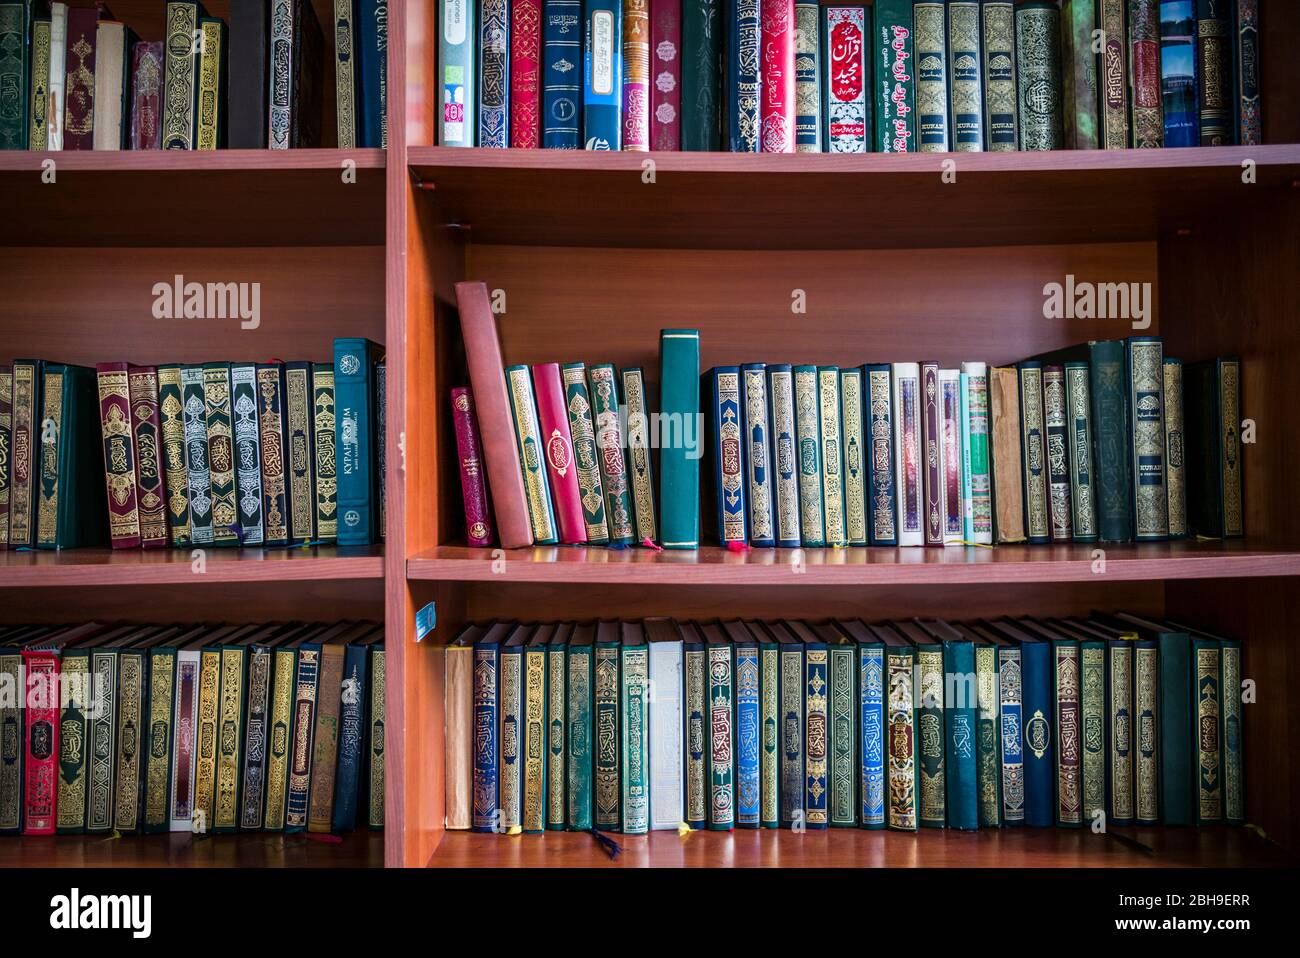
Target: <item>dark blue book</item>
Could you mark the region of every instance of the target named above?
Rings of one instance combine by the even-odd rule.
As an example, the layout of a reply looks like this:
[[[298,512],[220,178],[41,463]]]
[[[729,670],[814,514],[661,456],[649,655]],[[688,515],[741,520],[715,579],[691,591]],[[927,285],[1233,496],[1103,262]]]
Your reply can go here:
[[[524,758],[522,750],[523,737],[524,693],[523,650],[536,628],[532,626],[518,624],[501,644],[497,679],[498,741],[498,806],[502,828],[508,830],[522,825],[523,766]]]
[[[944,703],[945,754],[945,799],[948,827],[963,830],[977,830],[979,823],[977,784],[977,727],[978,709],[974,643],[943,621],[926,621],[921,626],[942,643],[945,678]]]
[[[759,768],[761,732],[759,692],[759,654],[758,641],[742,621],[732,621],[724,624],[724,628],[733,645],[734,667],[736,786],[736,826],[742,828],[760,828],[760,772]]]
[[[1201,145],[1197,87],[1197,21],[1195,0],[1160,0],[1161,87],[1166,147],[1189,147]]]
[[[623,77],[622,56],[622,3],[618,0],[584,0],[584,45],[583,132],[585,149],[596,151],[619,151],[621,147],[621,116]]]
[[[858,725],[859,827],[871,829],[884,829],[886,822],[886,741],[885,734],[884,643],[869,627],[856,619],[836,623],[841,630],[856,642],[857,698],[855,710]]]
[[[510,57],[509,0],[482,0],[480,10],[479,35],[479,75],[478,79],[479,113],[478,143],[479,147],[504,148],[509,147],[509,65]]]
[[[773,509],[773,489],[771,459],[771,443],[769,438],[766,364],[756,363],[741,366],[741,397],[743,413],[743,441],[745,452],[750,545],[770,548],[776,544]]]
[[[727,0],[724,17],[724,28],[727,37],[724,64],[725,75],[723,89],[727,105],[727,145],[731,152],[760,153],[760,103],[761,93],[760,70],[761,37],[759,0]]]
[[[803,821],[804,815],[804,653],[802,641],[780,622],[772,622],[765,626],[778,645],[778,686],[779,816],[781,826],[788,827]]]
[[[498,677],[501,645],[513,628],[513,623],[499,623],[475,643],[472,694],[473,721],[472,742],[471,829],[477,832],[496,832],[500,830],[498,808]]]
[[[829,789],[829,729],[828,725],[829,653],[827,643],[801,622],[786,622],[787,629],[803,643],[805,697],[804,702],[804,783],[803,796],[804,822],[808,829],[825,829],[829,823],[828,793]]]
[[[716,498],[716,513],[719,544],[725,547],[732,543],[746,544],[748,536],[745,478],[745,448],[742,417],[740,369],[736,365],[712,368],[708,374],[710,403],[709,410],[710,436]]]
[[[864,418],[866,431],[867,487],[867,516],[870,545],[893,546],[898,545],[895,456],[894,444],[892,367],[889,363],[862,366]]]
[[[338,545],[372,544],[379,541],[379,487],[384,479],[379,471],[376,414],[375,368],[382,355],[382,347],[366,339],[335,339],[334,348]]]
[[[357,146],[365,148],[387,149],[387,79],[386,68],[388,37],[388,0],[356,0],[356,72]]]
[[[383,639],[383,628],[378,626],[374,632],[346,646],[341,694],[337,764],[331,832],[355,831],[358,802],[366,757],[364,745],[370,707],[369,696],[370,645]]]
[[[581,145],[582,63],[582,0],[545,0],[543,7],[543,148],[578,149]]]
[[[1050,643],[1037,639],[1007,620],[999,620],[993,625],[1002,635],[1017,642],[1021,653],[1023,735],[1024,825],[1050,828],[1055,822],[1055,791],[1056,769],[1053,726],[1054,692]]]

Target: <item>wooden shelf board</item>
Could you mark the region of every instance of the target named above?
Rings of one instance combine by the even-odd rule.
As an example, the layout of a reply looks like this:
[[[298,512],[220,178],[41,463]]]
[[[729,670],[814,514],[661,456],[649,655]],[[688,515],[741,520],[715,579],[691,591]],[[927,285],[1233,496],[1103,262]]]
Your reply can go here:
[[[1186,541],[1135,545],[1088,544],[1049,546],[1003,545],[991,549],[974,547],[920,548],[764,549],[731,552],[711,546],[692,551],[613,550],[601,547],[543,547],[503,551],[455,546],[438,546],[407,560],[407,579],[417,580],[600,584],[770,586],[1040,583],[1300,576],[1300,551],[1258,548],[1243,540],[1229,541]],[[1101,572],[1093,553],[1099,549],[1105,552],[1105,570]]]
[[[205,549],[205,572],[196,572],[190,550],[140,550],[80,549],[64,551],[0,551],[0,588],[22,587],[187,584],[242,582],[380,579],[383,574],[383,546],[362,547],[321,547],[282,549],[226,549],[211,547]]]
[[[185,150],[0,151],[0,172],[7,173],[26,171],[40,176],[46,160],[54,160],[59,176],[66,172],[110,173],[115,172],[230,172],[340,170],[345,160],[352,160],[358,169],[383,169],[386,165],[386,152],[380,148],[346,150],[317,148],[287,150],[227,149],[200,152]]]
[[[964,832],[924,829],[914,834],[878,830],[834,829],[796,833],[785,830],[737,830],[731,833],[696,831],[684,839],[675,832],[658,832],[643,836],[610,835],[623,847],[618,859],[612,861],[591,835],[585,833],[549,832],[539,835],[502,836],[458,831],[446,832],[428,865],[436,867],[648,867],[1170,867],[1238,867],[1286,865],[1293,862],[1281,848],[1244,829],[1201,829],[1138,828],[1117,830],[1153,849],[1150,854],[1089,830],[1009,828]]]
[[[302,834],[259,833],[201,836],[184,833],[122,836],[116,839],[90,835],[0,838],[0,868],[31,867],[54,868],[83,867],[383,867],[383,832],[360,831],[343,835],[340,843],[315,841]]]
[[[424,146],[408,148],[408,163],[435,205],[439,223],[454,224],[472,243],[562,246],[753,249],[920,248],[1150,240],[1212,219],[1220,203],[1267,208],[1269,195],[1300,182],[1300,144],[1253,147],[955,154],[790,155],[711,153],[602,153],[587,151],[468,149]],[[1257,183],[1242,183],[1242,162],[1255,161]],[[654,183],[644,182],[646,160],[654,163]],[[942,174],[950,161],[957,178],[945,184]]]

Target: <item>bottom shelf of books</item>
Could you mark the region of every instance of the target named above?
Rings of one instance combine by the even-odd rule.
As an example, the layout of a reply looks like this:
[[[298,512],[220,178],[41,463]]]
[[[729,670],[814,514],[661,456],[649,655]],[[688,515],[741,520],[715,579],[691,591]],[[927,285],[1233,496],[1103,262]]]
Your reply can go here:
[[[74,867],[382,867],[384,863],[384,834],[379,831],[361,831],[338,836],[302,834],[253,833],[236,835],[179,833],[124,836],[83,835],[31,837],[0,841],[0,868],[23,867],[57,868]]]

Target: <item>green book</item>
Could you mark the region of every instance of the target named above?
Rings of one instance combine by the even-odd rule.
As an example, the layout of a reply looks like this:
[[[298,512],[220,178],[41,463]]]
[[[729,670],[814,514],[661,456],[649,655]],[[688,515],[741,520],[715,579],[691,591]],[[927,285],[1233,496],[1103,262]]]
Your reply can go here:
[[[29,83],[29,135],[28,150],[43,151],[49,149],[49,132],[50,120],[48,112],[51,101],[50,90],[52,18],[48,10],[39,10],[45,4],[37,3],[31,7],[36,16],[31,25],[31,39]],[[4,15],[0,12],[0,23]]]
[[[558,540],[558,529],[549,488],[530,369],[523,365],[515,365],[505,369],[519,458],[521,464],[530,521],[534,539],[537,544],[555,544]]]
[[[909,622],[894,622],[893,627],[910,641],[915,648],[916,664],[916,762],[917,766],[919,826],[944,828],[947,820],[946,812],[944,688],[945,675],[942,644],[924,632],[919,626]]]
[[[1071,361],[1064,363],[1065,405],[1071,496],[1072,537],[1075,542],[1095,542],[1098,536],[1095,471],[1093,464],[1093,446],[1092,411],[1089,363],[1082,361]]]
[[[589,544],[605,544],[610,541],[604,502],[605,501],[584,363],[572,363],[561,366],[561,374],[565,392],[565,401],[569,419],[584,523]]]
[[[707,829],[731,831],[735,823],[735,759],[734,710],[734,663],[731,643],[716,624],[703,626],[702,632],[706,643],[707,687],[707,718],[705,724],[707,743],[704,749],[707,817]]]
[[[700,530],[700,483],[701,419],[699,355],[699,330],[681,329],[665,329],[660,331],[660,352],[659,519],[662,538],[661,545],[666,549],[698,549]],[[690,149],[685,142],[689,121],[683,131],[683,149]],[[716,0],[711,5],[716,19]]]
[[[685,821],[691,829],[704,829],[707,823],[708,790],[706,784],[705,753],[707,749],[708,684],[706,678],[708,670],[706,645],[694,623],[685,622],[679,624],[683,639],[684,655],[684,698],[685,738],[684,789]]]
[[[238,518],[230,368],[230,363],[205,363],[203,367],[203,383],[207,436],[207,457],[211,487],[211,513],[214,544],[220,546],[239,546]]]
[[[794,367],[794,392],[796,439],[798,445],[800,521],[802,543],[803,547],[823,547],[826,543],[824,521],[821,445],[821,420],[818,395],[818,371],[816,366],[805,365]]]
[[[818,633],[826,640],[828,655],[829,691],[827,699],[828,726],[830,735],[828,781],[829,790],[828,823],[831,827],[856,827],[859,803],[858,782],[856,767],[858,755],[856,712],[857,694],[856,643],[830,624],[818,628]]]
[[[40,419],[34,424],[37,441],[33,474],[39,478],[36,499],[35,545],[41,549],[63,549],[106,545],[108,541],[107,501],[102,493],[104,478],[96,372],[93,368],[47,363],[43,366],[43,401]]]
[[[1126,384],[1128,392],[1130,475],[1132,489],[1134,541],[1138,542],[1165,540],[1168,536],[1168,503],[1165,478],[1165,449],[1166,443],[1163,406],[1163,347],[1159,337],[1130,337],[1126,342]]]
[[[32,0],[0,3],[0,150],[23,150],[28,148],[30,132],[29,121],[30,93],[29,81],[31,72],[33,5]]]
[[[871,52],[874,59],[875,95],[875,151],[885,153],[916,153],[914,105],[914,40],[912,0],[876,0],[872,11],[875,41]]]
[[[780,700],[779,661],[780,645],[760,622],[745,622],[751,634],[757,638],[759,646],[760,766],[760,825],[764,828],[780,828],[779,729]]]
[[[566,756],[567,700],[566,694],[567,666],[566,647],[574,628],[568,624],[559,624],[552,633],[546,651],[547,762],[546,767],[546,798],[545,829],[550,830],[564,830],[567,822]]]
[[[634,527],[631,494],[623,451],[624,447],[620,415],[619,397],[614,367],[608,363],[589,366],[588,375],[602,484],[605,492],[610,543],[627,544],[634,542]]]
[[[142,773],[144,780],[144,804],[141,831],[148,833],[170,832],[170,797],[172,769],[172,744],[177,661],[177,648],[174,635],[150,647],[146,660],[149,672],[144,767]]]
[[[1241,648],[1241,641],[1223,637],[1220,641],[1221,649],[1221,707],[1220,740],[1222,752],[1224,821],[1230,825],[1241,825],[1245,823],[1244,789],[1243,738]]]
[[[637,542],[657,542],[659,529],[656,519],[654,488],[652,472],[649,415],[649,404],[641,368],[628,368],[621,371],[622,391],[627,419],[627,457],[626,466],[634,511]]]
[[[1072,149],[1097,149],[1099,145],[1099,116],[1097,54],[1094,45],[1097,28],[1096,0],[1061,0],[1061,61],[1065,147]]]
[[[683,0],[681,8],[681,102],[682,114],[681,147],[683,151],[717,151],[720,147],[720,85],[722,28],[720,19],[723,6],[721,0]]]
[[[190,543],[190,516],[186,459],[186,442],[180,365],[169,364],[158,366],[160,433],[164,468],[168,524],[172,548],[184,548]]]
[[[648,650],[641,623],[622,624],[619,670],[620,746],[620,805],[622,813],[621,830],[627,834],[645,834],[649,831],[650,801],[648,763],[649,754],[648,687],[649,673]]]
[[[617,622],[602,622],[597,626],[594,653],[594,682],[592,688],[592,710],[594,722],[593,778],[594,784],[594,827],[599,830],[615,831],[621,828],[619,696],[620,628]]]

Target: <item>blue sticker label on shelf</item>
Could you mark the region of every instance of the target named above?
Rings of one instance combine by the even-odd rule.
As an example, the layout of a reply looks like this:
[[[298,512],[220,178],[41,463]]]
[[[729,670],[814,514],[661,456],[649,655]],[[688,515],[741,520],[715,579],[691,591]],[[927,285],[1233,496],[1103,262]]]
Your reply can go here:
[[[436,625],[436,610],[435,603],[431,602],[417,612],[416,621],[416,632],[415,639],[417,643],[433,631]]]

